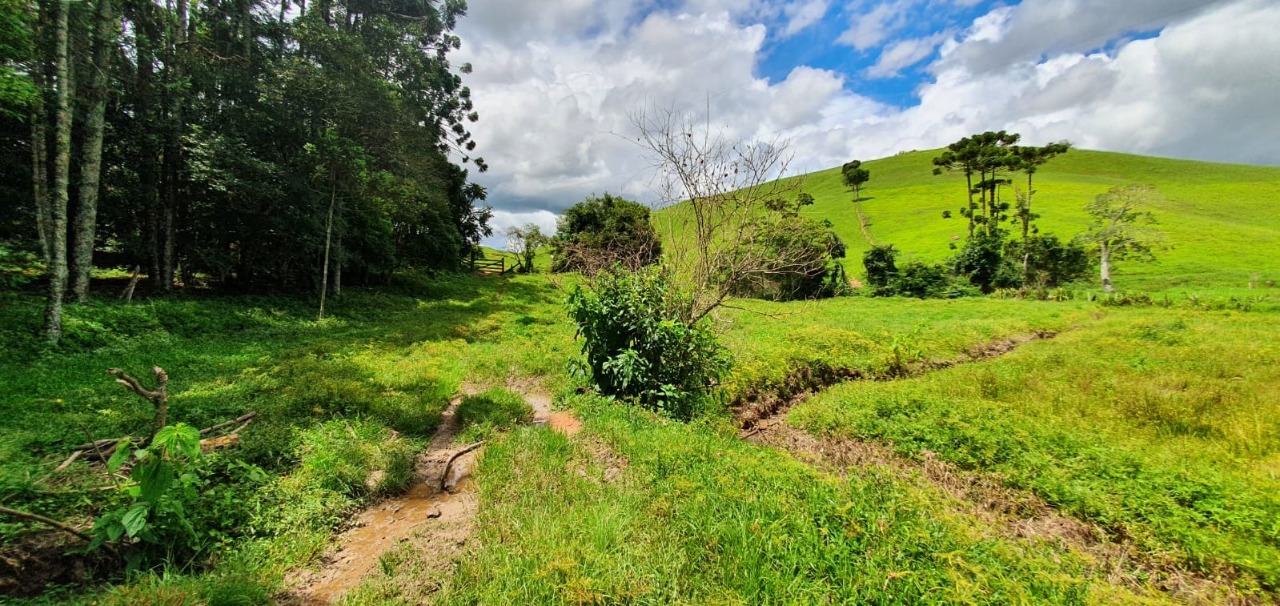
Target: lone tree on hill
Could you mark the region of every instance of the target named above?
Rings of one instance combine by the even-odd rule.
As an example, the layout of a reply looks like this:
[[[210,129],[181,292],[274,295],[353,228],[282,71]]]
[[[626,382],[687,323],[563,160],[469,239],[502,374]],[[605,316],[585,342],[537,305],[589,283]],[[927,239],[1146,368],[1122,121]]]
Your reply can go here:
[[[842,172],[843,180],[846,186],[853,190],[855,197],[854,203],[860,202],[860,187],[868,181],[870,177],[870,170],[862,167],[862,162],[858,160],[854,160],[846,163],[842,167]]]
[[[1093,219],[1087,231],[1077,237],[1083,242],[1096,248],[1099,254],[1101,278],[1105,292],[1112,293],[1111,271],[1113,261],[1131,258],[1143,261],[1154,261],[1153,248],[1158,248],[1163,243],[1163,234],[1152,227],[1157,224],[1155,217],[1145,208],[1158,199],[1158,194],[1149,186],[1130,185],[1113,188],[1086,205],[1085,210]]]

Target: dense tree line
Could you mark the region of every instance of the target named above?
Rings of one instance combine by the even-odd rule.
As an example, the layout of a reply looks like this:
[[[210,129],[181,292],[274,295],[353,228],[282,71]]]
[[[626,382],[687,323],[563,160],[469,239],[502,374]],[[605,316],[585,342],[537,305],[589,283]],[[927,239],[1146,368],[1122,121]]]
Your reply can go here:
[[[208,2],[135,0],[0,0],[0,164],[0,191],[11,204],[0,225],[0,240],[24,244],[44,258],[50,278],[51,315],[68,288],[70,296],[86,299],[96,250],[99,264],[140,266],[157,291],[202,281],[239,288],[340,292],[343,280],[380,280],[405,265],[437,269],[456,267],[487,229],[488,210],[477,206],[486,194],[450,156],[486,169],[465,126],[478,118],[461,78],[470,66],[451,67],[448,54],[460,44],[451,32],[467,6],[460,0],[361,2],[354,0],[212,0]]]

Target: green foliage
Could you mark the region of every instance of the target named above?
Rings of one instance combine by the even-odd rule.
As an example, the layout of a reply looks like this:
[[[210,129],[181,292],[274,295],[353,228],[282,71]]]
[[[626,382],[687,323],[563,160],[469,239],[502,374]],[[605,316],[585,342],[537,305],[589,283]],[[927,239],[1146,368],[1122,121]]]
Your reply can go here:
[[[1092,262],[1086,250],[1078,241],[1064,242],[1050,234],[1029,236],[1024,246],[1023,241],[1015,239],[1006,243],[1004,257],[1012,263],[1016,264],[1026,258],[1026,278],[1023,288],[1054,288],[1086,277],[1091,268]]]
[[[491,434],[496,430],[508,428],[515,425],[528,423],[533,420],[534,412],[531,406],[518,394],[503,388],[493,388],[477,394],[464,397],[458,407],[456,414],[466,441],[475,441]]]
[[[559,219],[557,232],[551,241],[553,259],[552,270],[558,272],[579,270],[596,271],[618,263],[630,269],[636,269],[657,262],[662,250],[660,239],[650,222],[650,210],[643,205],[606,193],[600,197],[593,196],[566,209]]]
[[[742,266],[759,265],[759,271],[744,272],[742,278],[734,284],[732,290],[735,295],[765,298],[776,300],[799,300],[825,298],[845,294],[849,289],[842,264],[838,260],[845,256],[845,245],[831,229],[830,223],[799,216],[798,205],[794,208],[784,208],[782,212],[757,218],[751,228],[750,241],[740,248],[737,256],[727,262]]]
[[[577,325],[593,383],[603,394],[635,400],[645,407],[662,411],[678,419],[691,419],[706,408],[712,389],[730,366],[729,358],[705,322],[698,322],[688,318],[689,300],[671,281],[669,276],[659,267],[648,267],[634,272],[617,267],[597,276],[591,289],[576,286],[567,303],[569,314]]]
[[[902,266],[894,279],[886,289],[893,294],[923,299],[930,298],[937,298],[963,293],[952,288],[952,277],[944,266],[936,264],[929,264],[917,261],[909,261]]]
[[[989,293],[998,288],[1017,286],[1021,281],[1020,269],[1011,262],[1004,254],[1003,231],[993,234],[983,231],[968,239],[950,262],[953,273],[966,279],[984,293]]]
[[[898,252],[892,244],[874,245],[862,254],[867,284],[873,288],[876,293],[887,292],[891,283],[895,280],[898,272],[896,261]]]
[[[845,186],[851,189],[855,192],[855,202],[860,201],[860,187],[870,179],[870,173],[869,169],[863,167],[863,163],[858,160],[853,160],[841,166],[841,173]]]
[[[93,530],[94,540],[90,547],[95,549],[105,543],[115,543],[124,539],[144,545],[144,554],[160,553],[171,558],[186,558],[201,550],[200,534],[191,522],[192,513],[187,510],[198,499],[198,489],[202,483],[196,470],[201,454],[199,431],[181,422],[161,428],[146,447],[138,447],[128,438],[123,439],[106,465],[109,472],[114,473],[127,462],[133,463],[130,475],[131,483],[124,491],[129,501],[121,508],[105,512],[97,519]]]

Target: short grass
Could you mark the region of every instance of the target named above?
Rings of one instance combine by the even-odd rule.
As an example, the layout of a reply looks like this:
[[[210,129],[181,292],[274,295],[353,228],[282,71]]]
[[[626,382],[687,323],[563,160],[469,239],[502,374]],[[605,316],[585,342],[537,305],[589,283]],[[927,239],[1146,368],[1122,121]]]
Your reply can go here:
[[[6,394],[0,404],[6,422],[0,432],[0,496],[7,506],[82,522],[122,501],[121,495],[93,491],[108,480],[79,463],[62,473],[52,472],[75,444],[95,438],[145,434],[151,420],[151,406],[114,383],[104,371],[115,366],[148,379],[151,365],[164,367],[170,375],[170,421],[203,427],[255,410],[259,415],[243,433],[239,447],[214,456],[205,472],[215,489],[195,507],[217,533],[205,546],[222,563],[217,574],[141,579],[131,586],[196,596],[223,593],[270,595],[286,569],[317,555],[335,526],[366,499],[404,488],[413,454],[422,447],[464,378],[477,385],[500,384],[511,376],[544,377],[551,387],[564,380],[564,362],[576,349],[560,305],[564,295],[541,277],[491,278],[448,276],[435,280],[407,278],[383,291],[348,289],[324,321],[316,321],[313,300],[286,298],[177,296],[133,302],[102,301],[67,307],[66,336],[60,348],[48,350],[35,339],[42,307],[38,294],[0,293],[0,329],[7,355],[0,363],[0,382]],[[12,541],[29,526],[0,519],[0,541]],[[130,602],[137,596],[124,589],[119,601]],[[237,591],[221,584],[223,578],[233,578]]]
[[[1097,522],[1118,536],[1131,538],[1147,552],[1204,573],[1239,577],[1241,587],[1273,591],[1280,587],[1280,352],[1280,325],[1275,314],[1124,309],[1096,313],[1100,317],[1050,340],[1030,343],[1003,358],[891,383],[847,383],[793,408],[788,421],[817,434],[885,441],[905,455],[918,456],[927,451],[964,468],[998,473],[1012,486],[1031,490],[1071,514]]]
[[[1076,149],[1047,163],[1036,173],[1034,205],[1041,231],[1069,240],[1088,226],[1085,203],[1116,185],[1141,184],[1153,186],[1165,199],[1152,207],[1172,248],[1157,252],[1157,264],[1118,263],[1113,279],[1118,289],[1128,291],[1245,294],[1256,273],[1258,286],[1280,283],[1280,213],[1275,213],[1274,202],[1280,199],[1280,168],[1198,162]],[[903,254],[903,260],[938,262],[953,254],[948,244],[962,242],[967,232],[967,221],[957,211],[967,202],[963,174],[932,175],[932,160],[940,150],[907,153],[864,163],[872,177],[862,190],[863,211],[871,223],[870,231],[877,244],[894,244]],[[801,189],[815,197],[815,203],[805,209],[804,215],[829,220],[849,250],[845,265],[852,275],[862,275],[861,255],[869,246],[861,232],[850,192],[844,187],[838,167],[805,175]],[[678,207],[660,212],[654,223],[666,230],[680,223]],[[1016,174],[1013,180],[1025,191],[1025,175]],[[952,219],[943,219],[943,211],[951,211]],[[1269,293],[1280,296],[1273,285]]]

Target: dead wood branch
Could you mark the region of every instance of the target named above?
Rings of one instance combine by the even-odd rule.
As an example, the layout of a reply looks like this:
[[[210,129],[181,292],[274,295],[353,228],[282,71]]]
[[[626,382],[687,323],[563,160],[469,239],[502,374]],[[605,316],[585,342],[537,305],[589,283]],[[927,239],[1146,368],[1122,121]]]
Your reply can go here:
[[[61,472],[67,468],[84,454],[85,450],[76,450],[54,470],[55,474]]]
[[[74,528],[63,522],[37,514],[11,509],[6,507],[0,506],[0,514],[4,514],[18,518],[41,523],[73,535],[88,542],[93,540],[91,536]]]
[[[99,440],[78,445],[72,449],[76,451],[86,451],[93,450],[96,452],[89,455],[105,461],[111,456],[119,442],[125,438],[112,438]],[[236,434],[245,428],[256,416],[257,412],[250,412],[236,418],[199,430],[200,436],[206,436],[235,425],[240,425],[230,433]],[[145,447],[149,440],[142,440],[136,444],[140,447]]]
[[[149,390],[142,386],[139,380],[129,375],[120,369],[109,369],[107,374],[117,377],[116,381],[129,389],[144,399],[152,403],[156,411],[153,426],[152,437],[164,427],[167,421],[168,403],[167,385],[168,381],[168,374],[161,368],[157,366],[151,369],[157,381],[155,390]]]
[[[446,490],[450,469],[453,463],[460,457],[476,449],[483,445],[486,441],[482,440],[459,450],[452,455],[447,462],[442,473],[440,483],[440,491]]]

